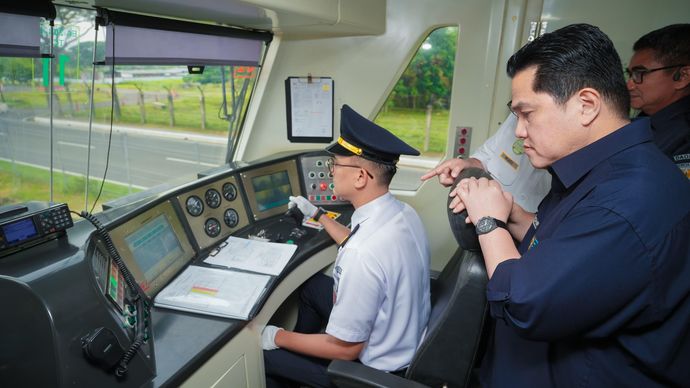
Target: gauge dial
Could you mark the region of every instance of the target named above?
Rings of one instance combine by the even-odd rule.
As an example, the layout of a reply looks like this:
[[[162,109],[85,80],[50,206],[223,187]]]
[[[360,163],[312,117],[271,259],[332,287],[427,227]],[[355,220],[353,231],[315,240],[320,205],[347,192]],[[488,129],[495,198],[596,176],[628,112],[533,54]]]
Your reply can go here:
[[[221,197],[219,192],[217,190],[213,189],[208,189],[205,194],[205,198],[206,202],[207,205],[212,208],[216,208],[220,206],[221,201]]]
[[[214,218],[211,218],[207,219],[204,226],[204,230],[206,234],[210,237],[216,237],[220,234],[221,228],[220,222],[216,219]]]
[[[195,195],[191,195],[193,196],[188,197],[186,201],[186,209],[189,214],[193,216],[198,216],[202,213],[204,209],[204,205],[200,198]]]
[[[225,224],[229,227],[232,228],[238,225],[239,221],[239,216],[236,210],[229,208],[231,209],[227,209],[224,213],[224,220]]]
[[[224,184],[222,188],[223,192],[223,196],[226,200],[231,201],[235,199],[237,195],[237,191],[236,186],[232,183],[228,182]]]

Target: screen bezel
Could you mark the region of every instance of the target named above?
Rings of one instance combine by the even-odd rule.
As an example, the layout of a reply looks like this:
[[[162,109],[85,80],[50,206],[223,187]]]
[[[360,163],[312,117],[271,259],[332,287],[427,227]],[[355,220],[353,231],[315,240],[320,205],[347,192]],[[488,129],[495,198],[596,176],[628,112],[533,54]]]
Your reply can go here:
[[[289,182],[292,196],[297,196],[301,195],[301,187],[296,162],[294,159],[281,162],[244,172],[240,175],[243,187],[246,194],[253,218],[256,221],[275,215],[281,214],[286,212],[288,208],[288,203],[265,210],[260,210],[257,203],[255,190],[251,179],[262,176],[274,174],[283,171],[287,172]]]
[[[149,297],[153,297],[175,277],[183,267],[189,264],[194,257],[195,252],[171,203],[166,201],[150,209],[117,227],[111,231],[111,238],[120,255],[137,282]],[[130,249],[126,239],[130,235],[157,218],[162,215],[164,215],[171,227],[182,249],[182,252],[177,260],[176,260],[155,278],[148,281],[145,276],[144,272],[134,257],[133,253]]]

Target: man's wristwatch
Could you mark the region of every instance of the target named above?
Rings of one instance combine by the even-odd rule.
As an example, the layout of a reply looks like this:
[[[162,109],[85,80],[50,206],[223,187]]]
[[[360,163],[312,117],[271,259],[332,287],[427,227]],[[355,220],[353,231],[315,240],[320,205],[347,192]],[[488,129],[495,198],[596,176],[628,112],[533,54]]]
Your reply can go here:
[[[488,217],[483,217],[479,219],[475,226],[476,233],[478,236],[481,235],[486,234],[494,230],[498,227],[503,228],[507,230],[508,229],[506,223],[500,220],[487,216]]]
[[[319,207],[317,211],[312,218],[318,222],[321,216],[325,214],[326,212],[326,210],[320,207]]]

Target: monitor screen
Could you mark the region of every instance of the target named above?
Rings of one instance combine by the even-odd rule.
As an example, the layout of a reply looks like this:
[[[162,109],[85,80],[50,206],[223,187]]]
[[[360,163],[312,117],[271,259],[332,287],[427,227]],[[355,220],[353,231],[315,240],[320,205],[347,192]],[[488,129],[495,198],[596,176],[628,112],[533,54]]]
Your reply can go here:
[[[257,207],[257,211],[264,211],[287,204],[289,201],[289,197],[292,193],[288,172],[285,169],[274,173],[258,176],[251,178],[251,182],[255,195]]]
[[[134,260],[145,277],[145,282],[139,281],[145,291],[150,295],[156,292],[160,285],[156,280],[162,275],[170,270],[176,270],[187,261],[186,255],[166,215],[161,214],[141,226],[138,230],[124,237]]]

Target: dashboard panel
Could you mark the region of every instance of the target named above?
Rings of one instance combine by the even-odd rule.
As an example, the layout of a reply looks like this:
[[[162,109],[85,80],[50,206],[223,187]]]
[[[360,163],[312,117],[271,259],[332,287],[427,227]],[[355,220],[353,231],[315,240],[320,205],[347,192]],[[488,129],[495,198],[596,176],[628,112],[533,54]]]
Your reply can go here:
[[[240,174],[243,186],[247,197],[252,218],[255,221],[286,212],[288,208],[289,196],[296,196],[301,195],[301,187],[296,164],[294,160],[287,160],[285,161],[246,171]]]
[[[185,218],[200,249],[205,249],[226,238],[234,232],[248,225],[249,219],[240,194],[241,188],[235,175],[223,177],[203,186],[181,193],[176,197]]]
[[[123,259],[125,264],[141,287],[150,297],[154,295],[161,289],[185,266],[191,261],[195,253],[184,230],[183,225],[175,212],[171,202],[165,201],[127,221],[110,232],[113,244]]]

